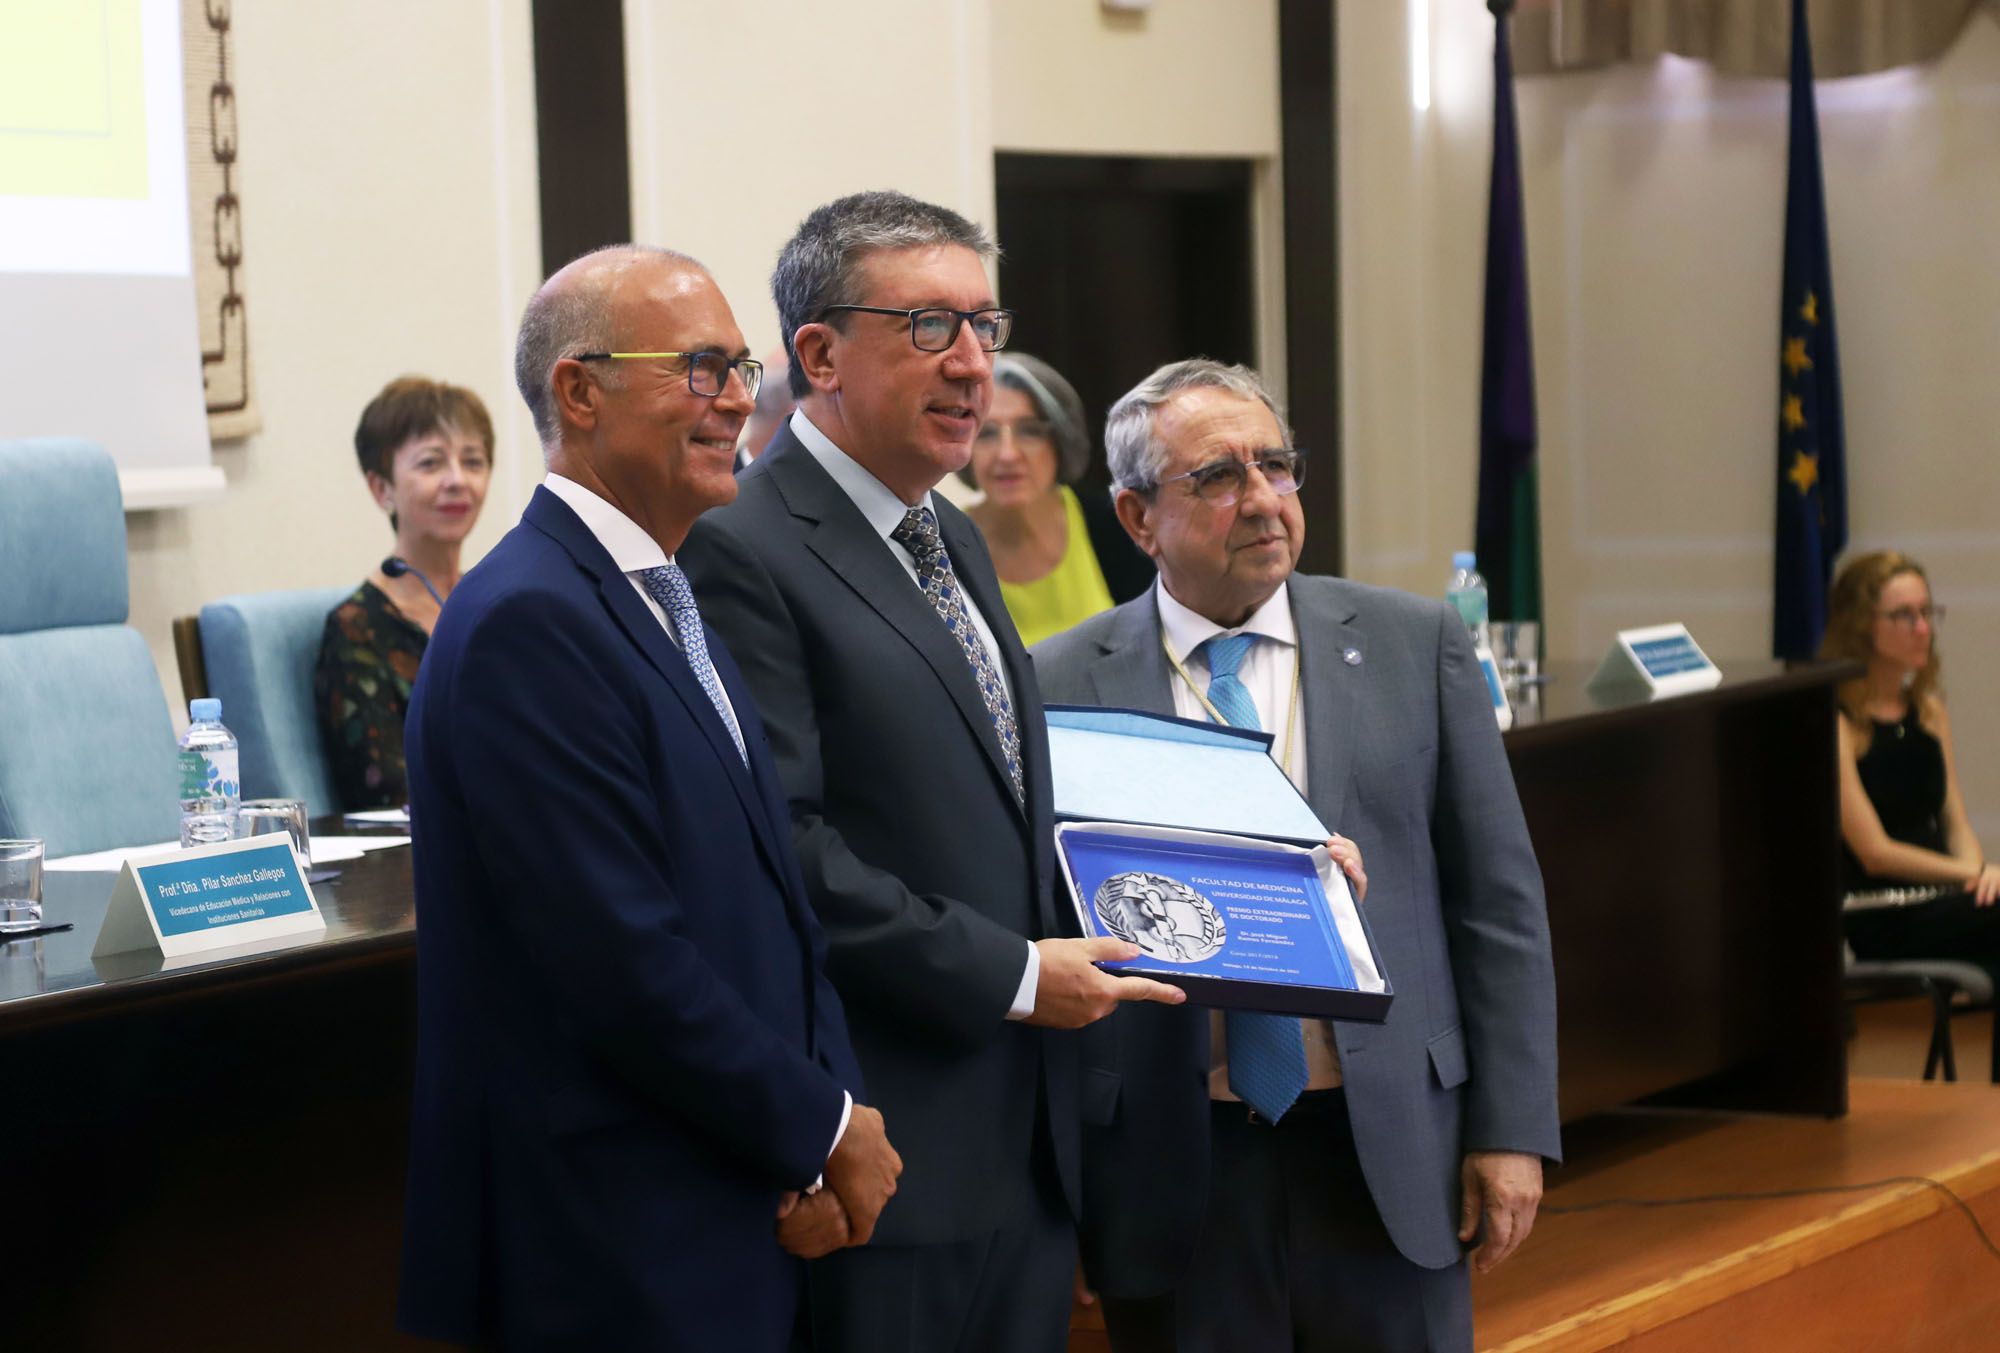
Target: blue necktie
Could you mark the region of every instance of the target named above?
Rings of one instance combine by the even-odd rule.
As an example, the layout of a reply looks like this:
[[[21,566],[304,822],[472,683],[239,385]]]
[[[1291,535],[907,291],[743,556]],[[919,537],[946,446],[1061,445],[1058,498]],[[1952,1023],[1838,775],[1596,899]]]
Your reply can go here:
[[[640,577],[646,590],[671,619],[683,654],[698,681],[729,733],[746,765],[747,754],[740,729],[724,696],[720,682],[708,654],[702,622],[691,588],[683,572],[675,562],[642,570]]]
[[[934,514],[928,506],[910,509],[889,537],[909,551],[913,558],[920,587],[961,648],[971,668],[985,708],[992,723],[1018,801],[1024,798],[1020,740],[1014,711],[1004,683],[965,606],[948,553],[943,545]]]
[[[1275,1125],[1291,1107],[1309,1083],[1303,1041],[1298,1019],[1266,1013],[1230,1010],[1225,1013],[1229,1089],[1263,1117]],[[1209,666],[1208,701],[1228,726],[1262,730],[1254,702],[1237,674],[1256,636],[1248,634],[1217,635],[1200,646]]]

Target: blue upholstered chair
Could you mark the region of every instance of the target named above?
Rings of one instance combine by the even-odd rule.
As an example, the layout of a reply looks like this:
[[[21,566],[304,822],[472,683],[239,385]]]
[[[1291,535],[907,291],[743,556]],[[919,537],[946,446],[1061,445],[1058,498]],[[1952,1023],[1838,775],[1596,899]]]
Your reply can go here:
[[[115,466],[95,444],[73,439],[43,438],[0,442],[0,835],[42,837],[53,856],[176,839],[179,819],[175,737],[167,701],[147,644],[129,625],[125,520]]]
[[[244,797],[291,797],[303,799],[313,817],[336,812],[340,806],[323,750],[313,702],[313,671],[328,613],[351,593],[350,586],[236,595],[204,605],[198,623],[209,692],[223,701],[222,719],[240,741],[240,782]]]

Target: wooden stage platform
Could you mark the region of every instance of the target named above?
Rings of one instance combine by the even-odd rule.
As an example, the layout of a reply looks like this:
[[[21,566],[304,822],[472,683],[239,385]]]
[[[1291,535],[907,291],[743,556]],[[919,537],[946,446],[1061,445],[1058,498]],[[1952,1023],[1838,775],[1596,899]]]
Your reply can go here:
[[[1736,1350],[2000,1351],[2000,1258],[1986,1249],[1968,1218],[1943,1192],[1914,1181],[1921,1175],[1951,1187],[2000,1242],[2000,1086],[1855,1078],[1846,1119],[1642,1112],[1608,1114],[1566,1128],[1568,1164],[1551,1174],[1544,1211],[1528,1244],[1503,1268],[1473,1283],[1478,1347],[1491,1353],[1571,1353],[1610,1348],[1731,1353]],[[1860,1184],[1907,1176],[1881,1188],[1656,1207],[1592,1207],[1610,1200],[1778,1192]],[[1071,1353],[1108,1349],[1095,1309],[1078,1308]]]

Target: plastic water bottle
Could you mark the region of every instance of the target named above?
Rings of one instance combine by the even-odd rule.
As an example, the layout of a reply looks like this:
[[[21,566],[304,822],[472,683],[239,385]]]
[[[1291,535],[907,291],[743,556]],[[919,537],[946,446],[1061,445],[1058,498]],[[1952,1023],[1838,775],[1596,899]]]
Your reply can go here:
[[[190,726],[179,741],[180,802],[182,812],[180,838],[182,847],[210,844],[232,839],[240,796],[238,739],[221,723],[221,700],[209,698],[190,701]]]
[[[1490,649],[1488,626],[1488,591],[1484,578],[1477,572],[1475,554],[1470,551],[1460,551],[1453,555],[1453,570],[1447,587],[1446,598],[1456,609],[1467,626],[1476,649]]]

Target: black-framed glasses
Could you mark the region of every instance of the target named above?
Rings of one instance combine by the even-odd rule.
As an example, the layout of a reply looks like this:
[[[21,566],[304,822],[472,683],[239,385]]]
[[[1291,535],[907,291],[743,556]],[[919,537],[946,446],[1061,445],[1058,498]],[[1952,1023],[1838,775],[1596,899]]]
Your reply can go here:
[[[983,350],[990,352],[1003,349],[1010,338],[1014,320],[1014,311],[996,308],[962,311],[940,307],[929,307],[906,310],[874,306],[838,304],[825,307],[819,317],[838,311],[879,314],[907,318],[913,343],[920,351],[945,352],[955,343],[963,324],[970,324],[976,341]]]
[[[1941,626],[1946,616],[1946,608],[1942,605],[1927,605],[1922,607],[1902,606],[1881,613],[1884,618],[1905,629],[1913,630],[1920,618],[1934,629]]]
[[[731,358],[720,352],[592,352],[573,354],[574,360],[585,361],[666,359],[685,359],[687,363],[687,378],[690,391],[697,395],[713,398],[722,393],[732,368],[739,373],[748,396],[754,400],[761,386],[764,368],[762,362],[748,357]]]
[[[1186,480],[1192,493],[1211,506],[1227,507],[1238,503],[1247,487],[1249,470],[1254,466],[1276,495],[1287,496],[1297,492],[1302,482],[1306,461],[1306,451],[1298,448],[1279,448],[1259,452],[1247,459],[1227,457],[1207,463],[1187,472],[1160,481],[1160,486]]]

